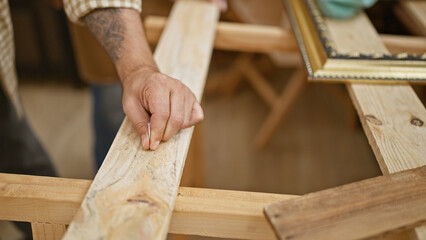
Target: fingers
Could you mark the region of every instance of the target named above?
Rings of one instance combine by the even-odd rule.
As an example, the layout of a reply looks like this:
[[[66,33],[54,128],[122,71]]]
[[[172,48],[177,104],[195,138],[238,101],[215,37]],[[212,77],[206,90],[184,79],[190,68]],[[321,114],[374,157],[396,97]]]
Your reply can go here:
[[[186,106],[186,102],[185,95],[181,94],[178,93],[180,92],[173,92],[171,93],[170,102],[170,115],[163,137],[163,141],[167,141],[175,135],[182,127],[185,121],[187,113],[188,106]]]
[[[147,113],[140,103],[136,98],[128,100],[123,104],[125,114],[128,116],[139,136],[141,136],[141,142],[143,149],[148,150],[150,147],[148,124],[150,120],[149,114]]]
[[[204,119],[204,114],[201,105],[196,101],[195,101],[192,106],[191,115],[191,119],[188,123],[188,125],[184,126],[184,128],[197,124],[203,121]]]
[[[222,12],[226,11],[228,7],[227,5],[227,1],[225,0],[211,0],[209,1],[217,5]]]
[[[150,123],[151,128],[150,149],[155,150],[157,149],[163,137],[166,126],[170,116],[170,91],[159,91],[153,94],[151,99],[148,99],[149,104],[149,108],[151,112],[151,125]]]
[[[142,145],[145,150],[156,150],[161,141],[168,141],[180,130],[196,124],[202,121],[204,117],[203,111],[194,94],[183,84],[179,81],[159,73],[155,73],[146,80],[139,82],[133,82],[135,85],[128,85],[124,90],[123,104],[125,113],[128,116],[142,140]],[[150,131],[148,131],[148,123],[150,123]]]
[[[202,108],[196,100],[195,96],[183,87],[177,91],[171,91],[170,96],[170,105],[163,104],[154,106],[153,114],[151,117],[151,142],[150,149],[155,151],[158,147],[158,144],[162,141],[168,141],[177,133],[182,129],[192,126],[202,121],[204,117]],[[170,111],[166,111],[166,107],[170,106]],[[155,112],[162,113],[164,114],[155,114]],[[163,99],[167,99],[165,96]]]

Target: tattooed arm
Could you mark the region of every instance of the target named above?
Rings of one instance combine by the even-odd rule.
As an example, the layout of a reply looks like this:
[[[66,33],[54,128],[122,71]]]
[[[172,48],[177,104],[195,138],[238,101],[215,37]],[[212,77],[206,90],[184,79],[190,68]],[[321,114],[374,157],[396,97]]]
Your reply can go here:
[[[146,40],[139,14],[136,10],[123,8],[106,8],[95,10],[86,15],[83,20],[87,26],[106,50],[114,63],[123,86],[123,105],[124,111],[141,137],[143,149],[156,150],[161,141],[167,141],[181,129],[194,125],[203,120],[203,112],[193,93],[183,84],[179,81],[160,73],[153,59],[152,54]],[[147,122],[151,122],[151,139],[147,138]]]

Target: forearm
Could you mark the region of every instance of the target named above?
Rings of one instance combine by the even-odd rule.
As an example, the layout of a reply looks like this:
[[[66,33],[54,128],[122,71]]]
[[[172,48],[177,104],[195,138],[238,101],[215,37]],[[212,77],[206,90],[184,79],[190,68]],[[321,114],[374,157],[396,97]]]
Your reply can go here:
[[[124,8],[106,8],[104,9],[97,9],[86,15],[83,20],[89,29],[98,40],[110,56],[118,72],[121,81],[125,81],[135,71],[158,71],[157,67],[153,59],[151,51],[146,40],[139,14],[136,10]]]
[[[93,11],[85,16],[83,20],[88,27],[108,53],[114,63],[123,86],[123,110],[132,123],[135,129],[141,137],[141,142],[144,149],[156,150],[161,141],[167,141],[181,129],[194,125],[203,120],[203,112],[194,94],[180,81],[160,73],[155,63],[150,49],[147,43],[138,11],[124,8],[107,8]],[[150,131],[146,128],[150,122]]]

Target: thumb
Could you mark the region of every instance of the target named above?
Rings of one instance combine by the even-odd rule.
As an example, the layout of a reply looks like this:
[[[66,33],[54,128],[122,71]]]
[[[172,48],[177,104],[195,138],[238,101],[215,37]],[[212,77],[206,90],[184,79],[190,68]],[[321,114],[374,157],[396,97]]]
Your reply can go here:
[[[189,124],[191,126],[201,122],[204,119],[204,115],[203,110],[200,104],[196,101],[193,105],[191,118]]]
[[[141,138],[141,142],[143,149],[148,150],[150,145],[149,139],[150,131],[149,123],[150,121],[150,116],[145,109],[140,103],[139,101],[135,100],[131,100],[123,104],[125,113],[132,123],[134,128],[137,132],[138,134]]]

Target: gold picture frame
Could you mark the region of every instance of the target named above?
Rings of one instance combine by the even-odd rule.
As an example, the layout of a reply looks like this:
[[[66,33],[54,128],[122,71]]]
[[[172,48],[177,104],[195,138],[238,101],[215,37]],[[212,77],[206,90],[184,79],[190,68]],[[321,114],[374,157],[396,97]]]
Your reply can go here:
[[[393,55],[385,53],[367,53],[353,52],[339,53],[334,46],[334,42],[329,33],[325,20],[318,7],[315,0],[283,0],[305,64],[309,80],[314,81],[339,82],[354,82],[359,83],[363,82],[376,83],[392,83],[396,84],[405,83],[415,83],[426,84],[426,52],[420,55],[404,53]]]

